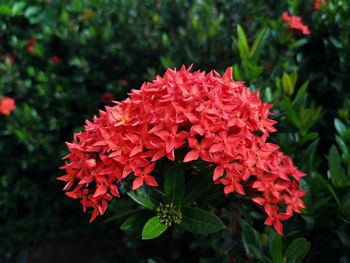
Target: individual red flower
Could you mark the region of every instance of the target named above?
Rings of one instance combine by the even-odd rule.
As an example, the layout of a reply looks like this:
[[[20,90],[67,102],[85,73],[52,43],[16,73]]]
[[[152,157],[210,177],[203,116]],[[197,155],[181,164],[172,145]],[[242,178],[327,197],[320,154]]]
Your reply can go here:
[[[314,0],[314,8],[315,10],[319,10],[322,6],[326,6],[327,3],[326,0]]]
[[[154,171],[157,160],[164,158],[174,161],[179,150],[184,155],[183,163],[198,160],[206,162],[209,167],[214,167],[213,180],[215,184],[221,184],[225,194],[236,193],[248,196],[267,213],[265,224],[271,225],[282,235],[282,222],[306,207],[301,199],[306,193],[299,188],[300,178],[306,175],[296,168],[290,158],[282,153],[277,145],[267,142],[270,133],[277,131],[273,126],[276,122],[269,118],[271,105],[262,102],[257,92],[251,92],[243,83],[232,80],[232,68],[228,68],[223,76],[214,71],[207,73],[199,71],[193,72],[183,66],[180,71],[168,69],[163,76],[159,76],[152,82],[143,84],[140,90],[132,90],[127,99],[112,106],[106,106],[93,121],[86,121],[85,130],[75,134],[72,143],[66,143],[70,153],[64,157],[66,174],[58,178],[66,183],[64,190],[69,191],[65,194],[72,198],[81,200],[84,211],[88,207],[93,209],[91,220],[104,213],[110,200],[114,197],[119,198],[118,186],[126,183],[125,178],[131,177],[133,191],[145,184],[154,187],[158,186]]]
[[[14,54],[12,52],[8,52],[1,56],[1,59],[4,63],[6,60],[10,60],[9,61],[12,66],[14,63]]]
[[[28,40],[28,41],[26,45],[26,49],[28,53],[32,53],[34,49],[35,44],[37,41],[37,39],[32,37]]]
[[[15,110],[16,109],[15,100],[9,97],[4,96],[0,101],[0,114],[7,115],[9,115],[11,111]]]
[[[303,23],[301,17],[297,16],[292,16],[287,13],[289,12],[283,12],[282,16],[282,20],[287,23],[289,24],[290,28],[300,32],[305,35],[311,34],[311,32],[308,26],[304,24]]]
[[[60,61],[62,61],[60,57],[56,55],[52,55],[51,58],[51,60],[53,64],[58,64],[62,62]]]
[[[266,204],[268,205],[265,205],[265,212],[266,212],[268,216],[264,223],[267,225],[273,225],[274,229],[281,235],[283,235],[282,226],[281,220],[282,221],[284,221],[289,219],[292,215],[293,214],[283,213],[279,213],[278,211],[278,207],[276,206],[271,206],[270,204]]]

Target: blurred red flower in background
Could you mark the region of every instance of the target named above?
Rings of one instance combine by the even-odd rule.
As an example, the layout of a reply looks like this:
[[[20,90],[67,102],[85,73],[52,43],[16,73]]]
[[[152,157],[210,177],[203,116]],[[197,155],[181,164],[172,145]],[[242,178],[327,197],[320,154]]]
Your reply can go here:
[[[55,55],[52,55],[51,58],[52,63],[57,64],[61,62],[62,60],[59,56]]]
[[[127,86],[128,85],[128,81],[124,79],[120,79],[119,82],[121,86]]]
[[[311,32],[308,26],[304,24],[303,23],[301,17],[297,16],[292,16],[287,13],[289,12],[283,12],[282,16],[282,20],[287,23],[289,24],[290,28],[301,32],[303,35],[311,34]]]
[[[325,6],[327,4],[326,0],[314,0],[314,9],[316,10],[318,10],[322,7],[320,6]]]
[[[9,97],[4,96],[0,101],[0,114],[7,115],[9,115],[12,110],[16,109],[15,102],[15,100]]]
[[[37,39],[32,37],[28,40],[28,41],[26,45],[26,49],[28,53],[32,53],[34,49],[34,45],[37,41]]]

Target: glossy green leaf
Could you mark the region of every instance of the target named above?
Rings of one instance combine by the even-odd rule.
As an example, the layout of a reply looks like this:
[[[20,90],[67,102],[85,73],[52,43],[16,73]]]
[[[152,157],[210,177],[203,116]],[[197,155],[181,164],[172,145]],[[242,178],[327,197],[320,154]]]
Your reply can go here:
[[[155,205],[150,198],[149,198],[144,194],[141,193],[137,191],[132,191],[127,193],[130,198],[137,203],[146,208],[150,210],[154,210],[155,206]]]
[[[237,29],[238,39],[237,44],[241,58],[243,59],[247,59],[249,56],[249,51],[248,42],[245,34],[243,28],[239,25],[237,25]]]
[[[136,233],[140,233],[141,235],[141,231],[143,227],[150,217],[152,212],[148,211],[149,210],[146,210],[142,211],[135,213],[129,217],[124,222],[119,228],[125,232]]]
[[[183,165],[173,165],[169,170],[164,180],[164,190],[167,201],[172,203],[179,207],[181,207],[182,202],[185,192],[185,179],[184,174]]]
[[[238,65],[236,64],[234,64],[233,67],[233,76],[235,80],[242,80],[244,79],[241,71]]]
[[[289,75],[285,73],[284,73],[282,77],[282,86],[284,93],[289,94],[287,95],[292,95],[294,92],[294,86],[292,81]]]
[[[341,206],[341,202],[340,202],[339,198],[334,190],[331,186],[327,181],[327,180],[322,177],[323,176],[317,173],[315,173],[316,178],[318,179],[322,186],[326,188],[330,193],[336,202],[338,206]]]
[[[336,137],[336,141],[342,153],[342,158],[346,160],[350,159],[349,150],[346,144],[342,138],[337,135],[334,137]]]
[[[40,13],[41,9],[39,6],[31,6],[27,8],[24,13],[24,16],[28,18],[35,16]]]
[[[298,90],[294,99],[292,103],[294,106],[298,106],[303,100],[305,94],[307,90],[309,83],[309,81],[306,81]]]
[[[213,214],[207,211],[197,208],[184,208],[182,211],[182,215],[183,219],[180,225],[187,230],[193,233],[206,235],[217,232],[225,228],[225,226],[220,219]]]
[[[254,63],[257,63],[258,60],[261,52],[261,50],[263,46],[263,41],[267,32],[268,32],[268,28],[262,28],[264,29],[260,30],[256,38],[250,51],[249,57],[251,58]]]
[[[285,253],[285,255],[288,261],[286,262],[291,263],[302,262],[302,261],[308,253],[310,249],[310,243],[304,238],[296,238],[298,239],[294,239],[290,245],[288,247]]]
[[[206,170],[195,176],[190,180],[186,186],[186,190],[185,195],[183,202],[184,205],[191,205],[194,201],[205,193],[209,191],[213,184],[211,172],[213,170]]]
[[[346,177],[343,171],[341,164],[341,159],[337,149],[335,145],[332,145],[328,155],[328,161],[329,169],[331,180],[333,184],[336,188],[346,187],[350,185],[350,178]]]
[[[337,118],[335,118],[334,121],[334,125],[336,129],[340,136],[343,136],[347,128],[346,127],[342,121]]]
[[[113,205],[110,209],[113,215],[103,222],[106,223],[122,218],[131,214],[139,211],[145,208],[137,206],[133,200],[127,199],[121,199],[117,201],[115,205]]]
[[[241,236],[243,244],[244,247],[247,253],[252,253],[252,247],[259,249],[261,245],[261,243],[258,232],[249,224],[243,219],[241,217],[239,220],[240,225],[242,229]]]
[[[279,235],[273,232],[272,241],[269,247],[270,252],[272,259],[272,263],[282,263],[283,258],[282,249],[282,237]]]
[[[143,228],[142,233],[142,239],[144,240],[149,239],[153,239],[161,235],[168,227],[162,224],[157,216],[154,216],[147,221]]]
[[[12,7],[12,11],[13,15],[17,15],[21,14],[23,10],[26,6],[26,3],[24,2],[17,2],[15,3],[14,3]]]

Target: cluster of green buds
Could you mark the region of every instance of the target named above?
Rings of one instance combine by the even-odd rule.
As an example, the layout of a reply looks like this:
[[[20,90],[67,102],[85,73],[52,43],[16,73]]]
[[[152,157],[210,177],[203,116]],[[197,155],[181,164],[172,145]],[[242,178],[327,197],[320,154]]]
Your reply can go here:
[[[169,227],[173,224],[172,223],[180,224],[182,219],[182,214],[180,210],[172,203],[168,204],[164,204],[160,203],[159,207],[156,209],[157,215],[161,222],[163,224]]]

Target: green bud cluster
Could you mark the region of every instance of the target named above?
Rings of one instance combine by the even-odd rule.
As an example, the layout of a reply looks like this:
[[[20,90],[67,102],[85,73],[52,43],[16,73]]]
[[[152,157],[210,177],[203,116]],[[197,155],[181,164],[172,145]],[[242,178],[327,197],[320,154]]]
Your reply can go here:
[[[160,203],[159,207],[156,209],[157,215],[161,222],[163,224],[169,227],[173,224],[172,223],[180,224],[182,219],[182,214],[180,210],[178,210],[176,206],[172,203],[168,204],[164,204]]]

